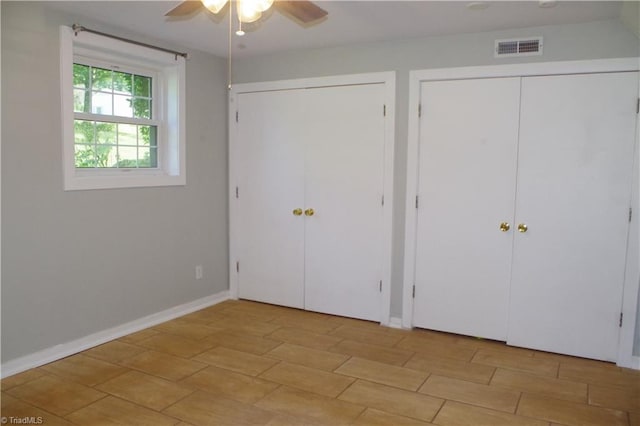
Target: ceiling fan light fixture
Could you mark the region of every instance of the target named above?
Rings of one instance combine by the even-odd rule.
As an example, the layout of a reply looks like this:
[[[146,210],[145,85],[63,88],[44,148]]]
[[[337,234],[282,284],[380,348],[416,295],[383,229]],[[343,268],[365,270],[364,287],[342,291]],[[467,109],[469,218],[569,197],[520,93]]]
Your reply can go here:
[[[255,4],[255,8],[261,12],[265,12],[266,11],[273,5],[274,1],[275,0],[247,0],[254,3]]]
[[[262,13],[256,6],[255,1],[249,0],[236,0],[238,17],[239,21],[243,23],[249,23],[257,21],[261,17]]]
[[[201,0],[201,2],[205,8],[206,8],[215,14],[219,13],[226,4],[228,0]]]

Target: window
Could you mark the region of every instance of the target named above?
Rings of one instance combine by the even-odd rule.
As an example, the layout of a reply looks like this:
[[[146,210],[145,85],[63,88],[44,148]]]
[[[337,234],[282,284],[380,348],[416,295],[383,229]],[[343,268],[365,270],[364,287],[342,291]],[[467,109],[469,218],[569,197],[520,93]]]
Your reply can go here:
[[[69,27],[61,27],[61,77],[65,190],[177,185],[185,185],[184,98],[184,59],[170,54],[85,32],[74,33]]]

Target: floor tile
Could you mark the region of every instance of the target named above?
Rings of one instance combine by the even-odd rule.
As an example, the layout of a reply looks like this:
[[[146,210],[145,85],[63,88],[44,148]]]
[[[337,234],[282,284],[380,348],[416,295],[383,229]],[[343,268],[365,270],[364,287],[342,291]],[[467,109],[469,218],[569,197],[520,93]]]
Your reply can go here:
[[[320,421],[315,419],[307,418],[296,417],[281,413],[277,413],[265,426],[326,426],[326,423]]]
[[[122,365],[153,375],[174,381],[182,379],[206,367],[207,364],[195,361],[177,357],[159,352],[149,350],[126,360],[122,362]]]
[[[409,390],[417,390],[427,377],[428,373],[418,371],[409,369],[357,358],[352,358],[334,371],[337,373],[391,386]]]
[[[421,337],[409,336],[404,338],[394,346],[396,348],[413,351],[419,353],[429,356],[436,357],[443,357],[450,358],[462,361],[470,361],[476,352],[476,349],[464,347],[451,342],[445,342],[427,337]]]
[[[267,337],[277,340],[298,345],[321,350],[325,350],[333,346],[343,339],[339,337],[319,334],[295,328],[285,327],[287,328],[281,328],[270,334]]]
[[[528,394],[524,393],[518,406],[517,414],[522,416],[533,417],[570,426],[599,426],[603,425],[612,426],[624,426],[628,425],[628,417],[627,413],[622,411],[596,407],[578,403],[543,397],[538,395]]]
[[[335,329],[341,325],[338,323],[321,318],[308,318],[304,313],[296,315],[286,314],[278,317],[269,322],[282,327],[289,327],[294,326],[297,328],[308,331],[321,334],[325,334]]]
[[[344,340],[329,349],[332,352],[348,355],[392,365],[402,366],[415,352],[392,348],[358,342],[350,340]]]
[[[219,310],[211,310],[203,309],[180,317],[181,321],[193,322],[204,325],[226,318]]]
[[[332,371],[349,359],[349,356],[341,354],[328,352],[287,343],[283,343],[266,354],[267,356],[282,360],[287,362],[321,370]]]
[[[508,352],[497,352],[480,349],[473,358],[471,362],[509,369],[524,371],[538,375],[549,377],[557,377],[559,364],[557,361],[535,359],[531,356],[507,353]]]
[[[583,383],[559,379],[545,377],[517,371],[498,368],[491,381],[491,385],[497,385],[503,387],[511,388],[515,390],[531,393],[541,394],[549,397],[566,400],[585,403],[587,402],[587,385]]]
[[[428,422],[432,420],[442,405],[444,401],[441,399],[417,393],[365,381],[358,380],[344,392],[340,395],[338,399],[356,404],[373,408],[389,413]]]
[[[185,358],[190,358],[215,346],[215,344],[205,340],[195,340],[186,338],[182,336],[163,333],[159,333],[149,338],[136,343],[143,347],[167,354]]]
[[[282,342],[274,339],[266,338],[259,336],[246,335],[226,331],[222,332],[216,333],[203,340],[212,346],[222,346],[227,348],[258,355],[262,355],[280,345]]]
[[[176,419],[121,399],[111,396],[109,396],[100,400],[70,414],[66,417],[77,425],[98,425],[102,426],[115,425],[120,425],[127,426],[131,425],[142,426],[165,426],[175,425],[177,421]]]
[[[382,331],[398,335],[403,334],[410,333],[414,332],[411,330],[399,329],[385,326],[381,326],[379,322],[363,320],[354,318],[342,317],[335,316],[337,317],[333,317],[333,321],[335,324],[357,328],[366,329],[374,331]]]
[[[273,309],[271,305],[263,305],[254,304],[253,306],[244,304],[226,308],[220,312],[225,315],[242,315],[251,319],[268,322],[280,316],[283,312],[287,312],[289,308],[280,307],[280,309]]]
[[[214,395],[236,400],[240,402],[251,404],[259,400],[277,388],[279,384],[219,368],[211,366],[184,379],[181,383],[200,389]]]
[[[535,350],[524,348],[507,345],[505,342],[488,339],[469,337],[471,336],[459,336],[456,342],[458,345],[479,350],[483,350],[523,357],[533,357]]]
[[[1,407],[0,411],[2,416],[8,419],[6,424],[16,424],[13,419],[18,419],[22,420],[26,417],[35,418],[36,421],[41,420],[41,424],[49,426],[71,426],[71,423],[64,419],[55,415],[33,406],[26,403],[5,393],[3,393],[0,399],[1,401]]]
[[[558,375],[559,378],[602,385],[624,387],[630,389],[637,389],[639,380],[637,376],[623,373],[618,369],[611,370],[606,368],[602,368],[594,366],[580,365],[568,363],[561,363]]]
[[[640,413],[640,377],[635,388],[623,388],[611,386],[593,385],[589,385],[589,404],[602,407],[617,409],[625,411],[634,411]]]
[[[83,352],[83,354],[87,356],[116,364],[126,359],[134,356],[145,351],[145,348],[118,340],[114,340]]]
[[[453,401],[447,401],[439,412],[434,421],[434,424],[445,426],[543,426],[548,426],[547,422],[537,419],[530,418],[470,405],[465,404]]]
[[[25,383],[40,377],[46,373],[38,369],[31,369],[5,378],[1,380],[1,390],[5,391],[11,388]]]
[[[345,326],[341,326],[331,332],[330,334],[341,338],[369,344],[374,344],[380,346],[384,346],[391,347],[398,343],[403,337],[397,335],[393,335],[382,330],[374,330],[364,329],[360,327]]]
[[[267,380],[303,390],[331,397],[336,397],[350,385],[355,379],[341,375],[323,371],[285,362],[281,362],[270,369],[261,374],[260,377]]]
[[[192,388],[182,385],[154,376],[135,371],[131,371],[98,386],[97,389],[111,394],[118,397],[155,410],[162,410],[193,392]]]
[[[204,392],[198,391],[164,410],[163,413],[195,425],[203,426],[208,425],[264,425],[274,417],[273,413],[253,406],[229,399],[218,397]]]
[[[495,367],[485,365],[466,362],[451,358],[431,356],[420,353],[416,353],[411,359],[404,364],[404,367],[418,370],[443,376],[460,379],[482,384],[488,384],[496,369]]]
[[[221,347],[216,347],[193,358],[194,360],[252,376],[256,376],[279,362],[278,360]]]
[[[15,387],[6,391],[11,395],[39,408],[59,416],[63,416],[100,399],[106,396],[104,393],[89,387],[73,382],[47,375]]]
[[[429,425],[432,423],[429,423],[413,419],[388,413],[374,409],[369,408],[357,418],[353,425],[364,426],[420,426]]]
[[[145,329],[138,332],[127,335],[120,338],[117,340],[127,343],[135,343],[142,340],[146,339],[158,333],[159,332],[154,330],[150,328],[149,329]]]
[[[431,375],[418,392],[427,394],[432,396],[497,410],[511,413],[515,412],[520,396],[520,392],[451,378],[435,375]]]
[[[155,330],[161,332],[178,335],[187,338],[194,340],[200,340],[219,332],[223,331],[223,329],[206,325],[198,324],[178,319],[174,319],[174,320],[163,323],[152,328]]]
[[[40,367],[41,370],[51,374],[89,386],[94,386],[126,372],[128,370],[120,366],[80,354],[77,354],[51,363]]]
[[[348,424],[354,420],[364,411],[365,407],[312,393],[283,386],[282,386],[255,404],[257,406],[264,409],[278,412],[292,416],[301,418],[301,424],[305,424],[303,419],[308,418],[327,425],[343,425]]]
[[[214,327],[221,328],[227,331],[257,336],[264,336],[282,327],[280,325],[253,318],[248,318],[246,314],[238,313],[230,313],[228,314],[219,314],[208,322],[207,324]]]

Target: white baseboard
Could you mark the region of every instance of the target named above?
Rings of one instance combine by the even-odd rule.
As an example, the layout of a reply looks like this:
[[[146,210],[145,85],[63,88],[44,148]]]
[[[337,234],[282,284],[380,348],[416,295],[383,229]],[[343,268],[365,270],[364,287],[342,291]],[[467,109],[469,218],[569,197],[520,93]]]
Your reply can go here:
[[[230,298],[229,291],[227,290],[222,292],[202,298],[149,315],[139,319],[102,331],[65,343],[61,344],[3,363],[0,367],[0,377],[4,378],[57,360],[127,335],[196,311],[219,303]]]
[[[388,326],[392,328],[402,329],[405,328],[402,323],[402,319],[398,317],[390,317],[389,323]]]
[[[617,364],[620,366],[633,369],[636,370],[640,370],[640,356],[631,356],[630,359],[629,365],[625,365]]]

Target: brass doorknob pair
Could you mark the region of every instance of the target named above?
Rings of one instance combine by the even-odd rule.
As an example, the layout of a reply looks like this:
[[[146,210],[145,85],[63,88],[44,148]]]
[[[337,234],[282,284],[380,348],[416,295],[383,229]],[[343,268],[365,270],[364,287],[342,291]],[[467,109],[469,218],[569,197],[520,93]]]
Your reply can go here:
[[[294,216],[301,216],[303,213],[303,210],[301,208],[296,208],[292,212]],[[315,212],[312,208],[310,208],[305,210],[304,209],[304,214],[307,216],[313,216]]]
[[[501,224],[500,222],[499,229],[503,232],[508,232],[510,228],[510,224],[506,222],[502,222]],[[527,224],[520,223],[517,228],[520,233],[524,233],[527,232],[528,228]]]

